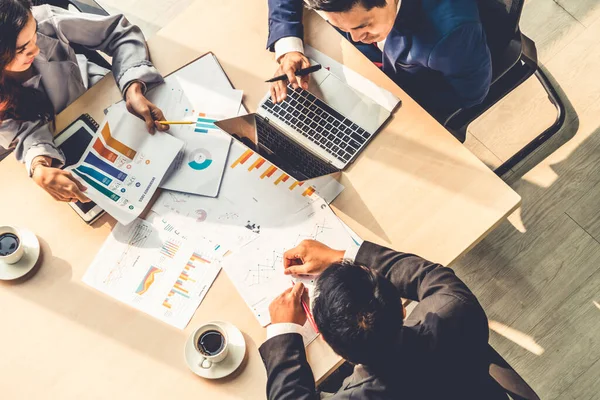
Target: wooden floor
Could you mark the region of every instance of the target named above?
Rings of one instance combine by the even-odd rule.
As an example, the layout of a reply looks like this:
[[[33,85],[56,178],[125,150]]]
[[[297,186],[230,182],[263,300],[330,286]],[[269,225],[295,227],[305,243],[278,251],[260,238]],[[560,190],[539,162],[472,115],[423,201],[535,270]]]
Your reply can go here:
[[[526,380],[543,399],[578,400],[600,399],[600,0],[527,0],[521,22],[521,30],[536,42],[539,59],[567,102],[569,109],[567,126],[549,144],[505,176],[506,181],[524,198],[522,208],[457,263],[453,267],[478,296],[491,322],[491,343]],[[470,126],[466,146],[491,167],[497,166],[553,122],[556,113],[536,78],[532,78]],[[150,36],[193,0],[99,0],[110,12],[123,12]]]

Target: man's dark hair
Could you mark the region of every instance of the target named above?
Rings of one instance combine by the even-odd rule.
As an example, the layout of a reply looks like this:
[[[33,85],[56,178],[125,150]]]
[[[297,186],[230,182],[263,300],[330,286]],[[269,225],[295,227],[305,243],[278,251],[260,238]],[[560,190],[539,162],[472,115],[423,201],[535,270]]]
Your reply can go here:
[[[315,299],[313,309],[315,321],[323,337],[336,353],[352,363],[375,367],[384,363],[398,339],[400,330],[403,325],[401,300],[398,291],[390,281],[371,269],[347,261],[333,264],[322,273],[317,282]]]
[[[307,8],[319,11],[332,12],[346,12],[351,10],[355,5],[361,5],[368,11],[376,7],[382,8],[387,4],[387,0],[307,0],[306,3]]]

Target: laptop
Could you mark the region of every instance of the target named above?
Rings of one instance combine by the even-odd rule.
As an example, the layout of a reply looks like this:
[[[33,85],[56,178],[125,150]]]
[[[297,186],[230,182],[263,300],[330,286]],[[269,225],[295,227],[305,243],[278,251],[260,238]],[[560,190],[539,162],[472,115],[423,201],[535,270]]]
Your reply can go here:
[[[355,90],[326,69],[322,69],[311,75],[309,90],[298,89],[294,90],[288,85],[287,98],[284,102],[277,104],[272,103],[269,92],[262,100],[256,113],[227,120],[216,122],[217,126],[260,154],[298,181],[304,181],[344,170],[368,144],[390,116],[390,112],[367,96]]]

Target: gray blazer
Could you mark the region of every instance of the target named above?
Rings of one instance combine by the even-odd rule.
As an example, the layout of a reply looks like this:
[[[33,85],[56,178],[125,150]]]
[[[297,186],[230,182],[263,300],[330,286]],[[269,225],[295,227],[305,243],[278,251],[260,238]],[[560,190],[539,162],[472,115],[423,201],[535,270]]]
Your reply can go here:
[[[123,15],[102,16],[73,12],[47,5],[33,7],[33,15],[38,23],[37,43],[41,52],[35,59],[32,65],[36,74],[22,85],[26,87],[32,87],[45,92],[53,106],[55,113],[59,113],[80,96],[93,84],[108,71],[77,56],[68,43],[76,43],[92,50],[100,50],[112,57],[112,71],[117,84],[123,93],[132,81],[140,81],[148,85],[162,82],[163,78],[150,62],[144,36],[138,27],[129,23]],[[28,172],[34,157],[42,155],[52,157],[60,167],[65,163],[64,154],[54,145],[51,126],[40,121],[20,121],[8,119],[0,122],[0,148],[13,149],[18,160],[24,162]]]

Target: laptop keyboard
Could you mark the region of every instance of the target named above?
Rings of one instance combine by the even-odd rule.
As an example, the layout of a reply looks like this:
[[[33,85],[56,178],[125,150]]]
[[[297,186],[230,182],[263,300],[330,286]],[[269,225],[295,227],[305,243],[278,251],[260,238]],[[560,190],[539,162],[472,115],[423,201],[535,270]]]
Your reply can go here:
[[[313,95],[309,92],[301,89],[295,90],[288,84],[288,97],[283,103],[275,104],[269,98],[260,106],[272,113],[336,158],[344,163],[348,162],[366,142],[372,135]]]
[[[293,176],[302,176],[302,180],[311,179],[320,176],[326,175],[338,171],[335,167],[323,161],[319,158],[303,148],[274,127],[264,122],[261,117],[256,118],[258,141],[272,152],[279,158],[285,158],[280,166]]]

